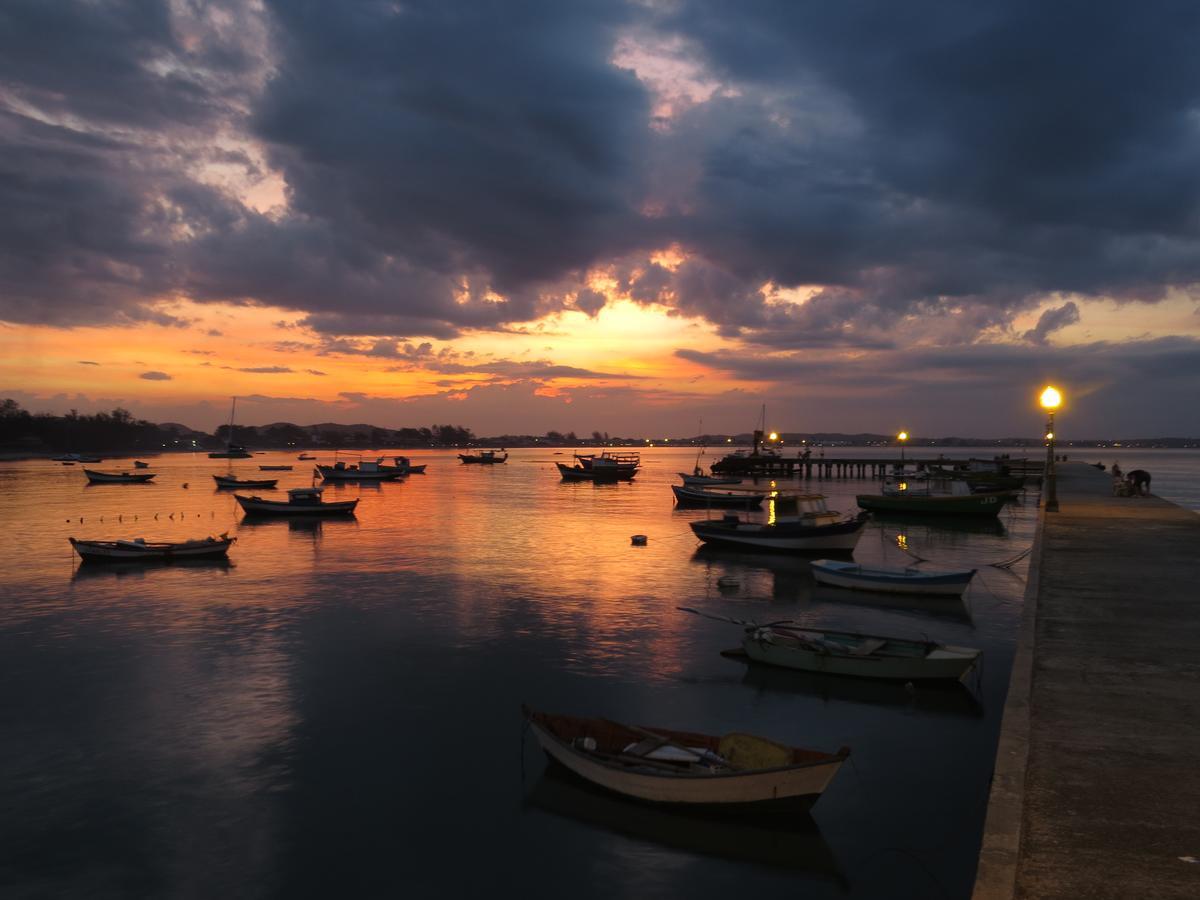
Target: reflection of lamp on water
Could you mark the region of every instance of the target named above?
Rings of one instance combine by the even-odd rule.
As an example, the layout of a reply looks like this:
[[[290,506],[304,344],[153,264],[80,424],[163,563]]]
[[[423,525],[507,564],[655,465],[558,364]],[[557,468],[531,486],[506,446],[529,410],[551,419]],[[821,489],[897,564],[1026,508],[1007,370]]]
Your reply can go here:
[[[908,439],[909,435],[906,431],[901,431],[897,436],[898,441],[900,442],[901,454],[901,462],[903,466],[905,459],[905,443]]]
[[[1057,389],[1048,385],[1041,394],[1039,399],[1040,405],[1048,412],[1048,420],[1046,430],[1047,459],[1045,476],[1046,486],[1046,493],[1045,510],[1050,511],[1059,511],[1056,489],[1054,416],[1062,401],[1062,395]]]

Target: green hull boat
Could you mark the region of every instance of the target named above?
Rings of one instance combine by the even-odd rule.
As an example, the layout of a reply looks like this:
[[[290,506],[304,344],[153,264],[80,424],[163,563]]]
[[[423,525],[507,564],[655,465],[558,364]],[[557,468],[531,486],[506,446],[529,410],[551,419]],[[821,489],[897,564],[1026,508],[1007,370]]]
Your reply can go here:
[[[885,494],[859,495],[855,498],[858,506],[866,510],[938,515],[997,516],[1009,492],[1004,491],[958,495],[924,495],[894,496]]]

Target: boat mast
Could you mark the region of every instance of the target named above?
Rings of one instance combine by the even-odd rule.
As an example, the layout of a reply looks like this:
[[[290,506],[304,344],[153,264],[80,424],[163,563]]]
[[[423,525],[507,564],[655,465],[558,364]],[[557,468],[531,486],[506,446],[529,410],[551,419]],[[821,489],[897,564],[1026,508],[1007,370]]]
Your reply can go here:
[[[236,395],[232,399],[231,412],[228,435],[227,436],[227,453],[231,452],[233,441],[233,436],[234,418],[236,406]]]

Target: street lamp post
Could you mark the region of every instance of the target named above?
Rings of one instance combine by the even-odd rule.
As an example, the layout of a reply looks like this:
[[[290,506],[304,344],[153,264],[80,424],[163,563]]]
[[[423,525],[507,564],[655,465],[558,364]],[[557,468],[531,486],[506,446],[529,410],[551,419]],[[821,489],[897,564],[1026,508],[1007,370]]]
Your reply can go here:
[[[905,460],[905,443],[910,435],[905,431],[901,431],[897,436],[898,441],[900,442],[901,454],[901,463],[903,468]]]
[[[1046,490],[1045,495],[1045,509],[1049,512],[1058,512],[1059,508],[1056,489],[1055,452],[1055,413],[1062,401],[1062,394],[1052,386],[1047,386],[1040,396],[1040,404],[1048,412],[1048,419],[1046,429],[1047,459],[1045,475]]]

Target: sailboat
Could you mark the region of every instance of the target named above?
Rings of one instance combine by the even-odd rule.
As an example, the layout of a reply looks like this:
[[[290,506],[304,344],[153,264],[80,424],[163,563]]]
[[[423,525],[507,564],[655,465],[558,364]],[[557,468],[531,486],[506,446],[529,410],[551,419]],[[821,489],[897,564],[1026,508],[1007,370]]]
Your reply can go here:
[[[226,447],[225,451],[215,451],[208,454],[208,458],[221,459],[225,458],[230,459],[250,458],[252,454],[247,451],[245,447],[232,443],[234,431],[234,419],[236,407],[236,395],[232,400],[231,413]]]
[[[742,483],[740,477],[725,477],[713,475],[704,475],[700,463],[701,458],[707,449],[705,444],[697,453],[696,460],[692,475],[681,472],[677,473],[686,487],[701,487],[715,485],[734,485]],[[698,436],[703,434],[703,421],[701,417],[698,428]]]

